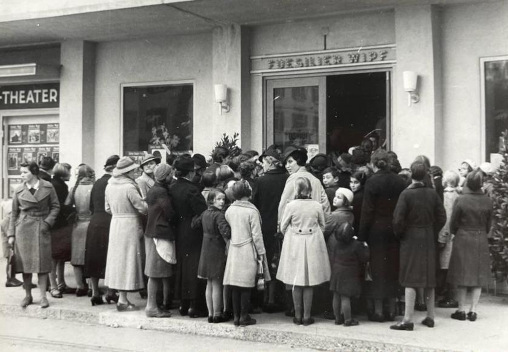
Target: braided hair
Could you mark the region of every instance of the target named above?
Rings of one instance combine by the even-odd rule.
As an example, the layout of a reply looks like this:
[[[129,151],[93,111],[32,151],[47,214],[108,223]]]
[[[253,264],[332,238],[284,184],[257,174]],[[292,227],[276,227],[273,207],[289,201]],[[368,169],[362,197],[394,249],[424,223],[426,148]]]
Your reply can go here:
[[[95,171],[89,166],[85,164],[80,164],[78,167],[78,177],[75,185],[72,190],[71,197],[72,203],[74,203],[74,197],[77,189],[82,180],[87,178],[91,180],[93,182],[95,179]]]

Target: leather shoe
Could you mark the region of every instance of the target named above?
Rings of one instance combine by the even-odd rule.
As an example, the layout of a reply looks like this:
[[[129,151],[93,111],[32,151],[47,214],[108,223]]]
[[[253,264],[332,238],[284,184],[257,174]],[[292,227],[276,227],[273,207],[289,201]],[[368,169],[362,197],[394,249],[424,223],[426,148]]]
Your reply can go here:
[[[296,325],[302,325],[302,319],[300,318],[301,319],[294,317],[293,319],[293,323]]]
[[[133,304],[129,302],[129,303],[116,303],[117,311],[121,312],[130,311],[137,311],[139,308]]]
[[[359,322],[358,321],[354,319],[349,319],[351,320],[347,320],[344,322],[344,326],[348,327],[351,326],[355,326],[359,325]]]
[[[213,316],[212,321],[215,324],[225,322],[227,321],[225,317],[222,315],[218,315],[220,316]]]
[[[196,310],[198,309],[193,308],[189,308],[188,311],[188,316],[191,318],[196,318],[205,317],[208,315],[203,312]]]
[[[393,330],[398,330],[413,331],[414,327],[414,324],[412,323],[408,323],[400,322],[396,324],[389,327]]]
[[[46,297],[42,297],[44,298],[41,298],[40,305],[41,308],[47,308],[49,307],[49,303]]]
[[[477,319],[477,313],[475,312],[468,312],[467,315],[467,319],[472,322],[476,321]]]
[[[248,318],[242,319],[244,320],[240,319],[239,323],[239,327],[240,326],[244,327],[250,325],[255,325],[257,321],[249,316],[246,317]]]
[[[425,325],[430,328],[433,328],[435,324],[433,319],[429,317],[427,317],[421,322],[424,326]]]
[[[342,315],[341,313],[339,317],[335,319],[335,325],[340,325],[344,324],[345,321],[343,313]]]
[[[168,311],[162,311],[157,309],[155,310],[146,310],[145,308],[145,313],[147,317],[152,318],[167,318],[171,317],[171,313]]]
[[[456,320],[465,321],[466,319],[466,315],[465,311],[458,311],[457,309],[457,311],[451,314],[451,318]]]
[[[29,305],[33,303],[33,297],[31,296],[27,296],[22,300],[21,305],[22,308],[26,308]]]
[[[13,279],[8,279],[5,284],[5,287],[9,287],[7,288],[14,287],[18,287],[24,284],[23,283],[23,282],[16,279],[17,278],[11,278]]]
[[[302,321],[303,326],[307,326],[311,325],[315,322],[313,318],[311,317],[307,319],[304,318]]]
[[[75,292],[77,297],[81,297],[89,295],[88,294],[88,289],[86,288],[77,288]]]
[[[181,305],[178,309],[180,315],[182,316],[186,316],[188,313],[188,309],[187,309],[182,306]]]

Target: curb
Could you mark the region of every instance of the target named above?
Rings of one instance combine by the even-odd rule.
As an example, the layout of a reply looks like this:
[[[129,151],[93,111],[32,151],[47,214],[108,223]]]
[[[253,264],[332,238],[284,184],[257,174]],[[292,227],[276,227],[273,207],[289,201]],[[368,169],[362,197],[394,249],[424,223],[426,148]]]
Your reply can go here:
[[[247,328],[235,327],[229,324],[209,324],[205,321],[199,321],[177,317],[168,319],[146,318],[144,315],[140,316],[139,312],[92,312],[84,310],[53,308],[43,309],[35,305],[28,307],[24,309],[18,306],[0,304],[0,314],[7,316],[20,316],[44,319],[66,320],[75,322],[108,326],[114,328],[134,328],[146,330],[163,331],[183,334],[227,338],[245,341],[280,344],[295,347],[301,347],[327,351],[346,352],[356,351],[373,352],[389,351],[398,352],[434,352],[446,350],[373,341],[336,336],[322,335],[317,333],[317,329],[308,329],[304,332],[285,331],[281,329],[263,327],[263,325],[251,326]]]

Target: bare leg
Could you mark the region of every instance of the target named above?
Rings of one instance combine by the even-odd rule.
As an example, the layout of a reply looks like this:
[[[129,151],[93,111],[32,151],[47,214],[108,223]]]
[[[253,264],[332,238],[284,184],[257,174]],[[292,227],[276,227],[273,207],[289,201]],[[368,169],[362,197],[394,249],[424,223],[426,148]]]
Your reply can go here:
[[[58,289],[57,279],[56,269],[57,271],[57,262],[56,260],[52,260],[52,268],[50,273],[49,274],[50,286],[51,290]]]
[[[121,304],[127,304],[129,303],[127,297],[127,292],[125,291],[117,291],[119,292],[119,296],[118,303]]]
[[[413,321],[412,320],[414,313],[414,309],[416,297],[416,290],[413,288],[406,287],[405,290],[405,312],[403,320],[404,323],[408,323]]]
[[[295,317],[298,319],[302,319],[302,312],[303,292],[303,287],[298,286],[294,286],[292,290],[292,294],[294,307],[295,311]]]
[[[46,273],[42,274],[38,274],[38,282],[41,298],[46,298],[46,294],[48,282],[48,274]]]
[[[160,279],[154,278],[149,277],[148,282],[148,288],[147,301],[146,310],[150,310],[154,311],[158,310],[156,298]],[[122,296],[122,292],[120,292],[120,300]]]
[[[466,299],[467,289],[466,287],[457,287],[456,290],[456,295],[458,302],[458,311],[464,311],[465,303]]]
[[[222,295],[222,286],[221,281],[216,279],[211,279],[212,291],[213,312],[213,316],[220,316],[222,312],[223,308]]]
[[[90,280],[92,291],[92,296],[94,297],[98,297],[100,296],[99,285],[99,278],[97,278],[91,277]]]
[[[28,274],[23,273],[22,275],[24,284],[23,283],[24,290],[25,288],[26,297],[30,297],[32,296],[31,292],[32,278],[32,274],[30,273],[26,273]]]
[[[473,287],[472,290],[471,295],[472,293],[472,299],[471,303],[470,312],[476,312],[477,306],[481,295],[482,289],[481,287]]]
[[[313,295],[313,287],[304,287],[303,290],[303,305],[304,311],[303,318],[308,320],[311,316],[312,303]]]
[[[211,317],[213,316],[214,311],[212,294],[213,290],[212,283],[212,279],[208,279],[205,293],[206,303],[208,310],[208,316]]]
[[[67,286],[65,280],[65,273],[64,275],[65,267],[65,262],[61,260],[57,260],[56,263],[56,279],[58,284],[58,288],[64,287]]]
[[[430,318],[434,320],[435,314],[435,289],[433,288],[426,288],[425,291],[425,301],[427,308],[427,317]]]

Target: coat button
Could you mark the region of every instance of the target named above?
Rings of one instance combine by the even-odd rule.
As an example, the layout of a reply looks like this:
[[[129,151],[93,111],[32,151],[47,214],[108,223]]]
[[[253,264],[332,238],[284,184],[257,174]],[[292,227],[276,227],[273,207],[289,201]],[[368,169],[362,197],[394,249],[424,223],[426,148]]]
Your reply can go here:
[[[302,232],[301,228],[299,231],[300,232]]]

